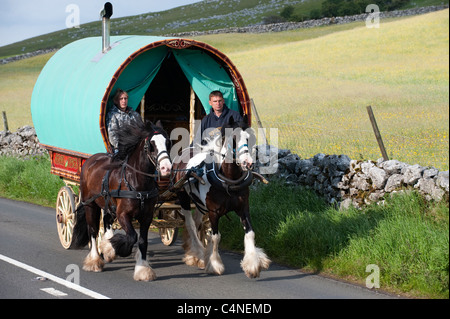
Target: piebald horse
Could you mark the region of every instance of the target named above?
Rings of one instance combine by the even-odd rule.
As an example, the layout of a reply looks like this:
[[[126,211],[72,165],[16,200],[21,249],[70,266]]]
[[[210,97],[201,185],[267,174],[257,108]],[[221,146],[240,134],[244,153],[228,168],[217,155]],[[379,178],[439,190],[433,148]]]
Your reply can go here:
[[[135,281],[148,281],[156,279],[156,275],[146,259],[148,242],[148,230],[153,218],[154,207],[157,201],[158,191],[154,173],[158,171],[161,176],[169,176],[172,165],[168,152],[170,141],[166,133],[162,128],[149,122],[145,124],[140,120],[124,127],[118,132],[119,138],[119,152],[115,155],[100,153],[94,155],[87,159],[82,168],[80,179],[80,194],[81,202],[77,209],[77,216],[74,231],[75,244],[79,247],[83,247],[90,243],[90,251],[84,262],[83,270],[97,272],[102,271],[105,262],[112,262],[117,255],[124,257],[131,255],[133,246],[138,240],[138,236],[132,224],[133,218],[138,220],[140,227],[140,231],[134,275]],[[98,252],[96,239],[98,234],[102,208],[104,212],[104,223],[105,233],[100,244],[101,256]],[[112,224],[116,217],[126,234],[113,233]]]
[[[173,167],[174,181],[178,181],[195,169],[197,178],[188,178],[185,184],[177,194],[182,208],[181,212],[185,218],[185,226],[189,236],[184,244],[185,252],[184,260],[186,264],[203,268],[208,273],[220,275],[224,273],[225,268],[219,254],[218,248],[221,237],[219,230],[219,219],[230,211],[234,211],[240,218],[245,231],[244,245],[246,250],[240,265],[247,277],[254,278],[259,277],[261,270],[268,268],[271,262],[263,250],[255,246],[255,234],[251,224],[249,206],[249,186],[253,177],[251,169],[253,162],[248,144],[255,137],[245,120],[236,124],[232,118],[230,122],[221,129],[221,133],[216,136],[207,146],[202,148],[202,152],[195,154],[193,148],[184,150],[180,156],[174,159]],[[211,223],[212,233],[205,250],[198,236],[197,230],[202,218],[201,213],[207,214]],[[197,208],[193,217],[191,211],[190,204],[191,200],[195,203]],[[197,182],[198,176],[202,176],[203,183]]]

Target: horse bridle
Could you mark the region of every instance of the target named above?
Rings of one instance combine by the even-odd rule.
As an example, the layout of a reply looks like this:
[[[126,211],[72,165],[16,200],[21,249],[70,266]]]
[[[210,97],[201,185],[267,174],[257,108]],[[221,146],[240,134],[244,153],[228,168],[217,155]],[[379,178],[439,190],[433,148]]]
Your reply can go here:
[[[159,171],[160,164],[164,159],[168,159],[170,162],[170,157],[168,151],[164,150],[160,152],[155,156],[153,156],[151,151],[150,150],[150,140],[148,136],[145,141],[144,147],[144,151],[146,152],[147,157],[151,163],[155,166],[156,170]],[[161,134],[162,133],[156,132],[155,131],[153,136],[157,134]],[[163,156],[161,155],[166,154]]]
[[[234,148],[231,146],[229,142],[227,144],[227,151],[223,154],[221,154],[223,159],[229,158],[229,150],[231,150],[232,161],[236,163],[237,165],[238,159],[241,155],[246,153],[250,153],[248,142],[241,145],[241,146]],[[242,150],[245,146],[247,148],[243,150]]]

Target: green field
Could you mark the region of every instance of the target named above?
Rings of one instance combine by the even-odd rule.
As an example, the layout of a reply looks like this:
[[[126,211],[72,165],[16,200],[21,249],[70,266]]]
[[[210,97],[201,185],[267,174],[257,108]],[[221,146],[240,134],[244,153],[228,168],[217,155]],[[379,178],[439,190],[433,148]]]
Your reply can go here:
[[[449,169],[449,129],[449,10],[424,15],[381,22],[379,29],[369,29],[362,23],[323,27],[278,33],[258,34],[230,34],[203,36],[196,39],[212,44],[228,55],[242,73],[251,96],[254,100],[264,126],[278,128],[278,147],[291,149],[305,159],[319,153],[346,154],[355,159],[377,159],[381,156],[366,111],[366,106],[372,105],[389,157],[412,164],[417,163],[426,166],[434,166],[441,170]],[[10,130],[14,131],[20,126],[32,124],[29,106],[34,83],[42,67],[52,54],[32,58],[0,66],[0,110],[7,112]]]
[[[449,26],[448,9],[440,12],[395,21],[381,22],[380,29],[367,29],[364,23],[287,32],[277,38],[275,45],[270,40],[278,35],[231,35],[228,44],[223,38],[215,39],[211,36],[203,38],[228,52],[228,45],[234,40],[236,44],[229,55],[242,73],[250,92],[258,108],[264,126],[279,128],[279,146],[296,151],[301,157],[306,158],[321,152],[331,154],[346,154],[355,159],[377,159],[381,157],[365,107],[372,105],[389,157],[413,164],[430,165],[444,170],[448,169],[449,121]],[[238,44],[246,41],[251,44]]]

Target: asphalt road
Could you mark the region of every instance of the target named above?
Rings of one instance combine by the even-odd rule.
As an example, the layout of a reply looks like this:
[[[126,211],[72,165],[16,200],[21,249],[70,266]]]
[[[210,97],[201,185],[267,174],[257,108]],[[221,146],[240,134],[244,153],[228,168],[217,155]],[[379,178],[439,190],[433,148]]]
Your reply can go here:
[[[187,266],[182,262],[183,252],[179,239],[173,246],[163,246],[157,233],[150,232],[149,240],[150,262],[158,277],[154,282],[136,282],[132,279],[134,266],[133,254],[127,258],[119,258],[110,264],[106,264],[103,273],[93,273],[81,271],[83,258],[87,255],[87,248],[80,250],[66,250],[60,245],[56,228],[54,210],[30,204],[0,198],[0,298],[65,299],[103,298],[130,299],[140,298],[177,300],[184,307],[181,311],[190,311],[187,307],[190,299],[282,299],[376,299],[395,298],[393,296],[335,280],[305,273],[274,264],[257,279],[248,279],[240,268],[241,255],[221,250],[221,256],[226,268],[225,273],[221,276],[208,275],[196,268]]]

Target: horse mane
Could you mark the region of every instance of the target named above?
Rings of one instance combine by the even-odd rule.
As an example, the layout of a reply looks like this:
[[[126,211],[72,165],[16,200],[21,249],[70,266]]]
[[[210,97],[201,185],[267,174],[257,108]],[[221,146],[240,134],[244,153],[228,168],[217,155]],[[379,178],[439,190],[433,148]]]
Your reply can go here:
[[[244,115],[244,118],[240,121],[235,122],[233,117],[230,117],[230,119],[228,123],[222,126],[221,131],[222,136],[225,136],[225,129],[230,128],[234,129],[233,130],[237,128],[241,128],[244,131],[251,127],[249,126],[248,122],[248,118],[247,115]]]
[[[113,159],[116,161],[123,161],[129,155],[133,152],[142,140],[148,137],[149,138],[156,134],[163,134],[167,138],[167,133],[163,129],[163,128],[156,125],[149,121],[144,122],[139,118],[136,120],[131,122],[130,124],[122,126],[117,133],[118,141],[118,152],[114,155]]]

